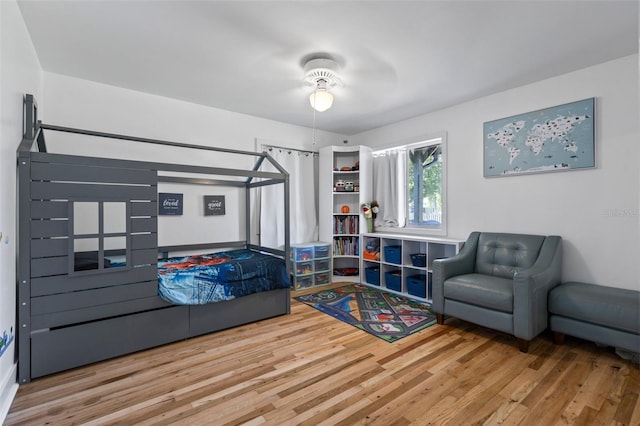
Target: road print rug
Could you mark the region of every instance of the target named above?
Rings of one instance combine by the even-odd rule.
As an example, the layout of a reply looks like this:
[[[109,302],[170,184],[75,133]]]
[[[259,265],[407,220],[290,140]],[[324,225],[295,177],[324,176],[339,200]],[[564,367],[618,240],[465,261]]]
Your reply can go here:
[[[393,342],[430,326],[436,323],[436,317],[430,305],[407,297],[361,284],[350,284],[344,286],[295,297],[295,299],[331,316],[367,332],[388,342]]]

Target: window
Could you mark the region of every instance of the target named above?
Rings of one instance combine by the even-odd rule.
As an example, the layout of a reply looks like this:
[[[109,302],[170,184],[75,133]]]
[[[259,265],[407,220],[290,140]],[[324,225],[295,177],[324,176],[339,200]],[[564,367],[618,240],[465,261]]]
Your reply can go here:
[[[413,226],[439,227],[442,223],[442,148],[440,143],[409,149],[408,156],[407,198],[408,202],[408,225]]]
[[[110,260],[106,255],[113,254],[123,257],[123,261],[118,263],[118,267],[127,267],[127,202],[85,201],[76,201],[72,203],[73,213],[73,271],[102,270],[113,267]]]
[[[402,230],[402,228],[418,229],[426,233],[439,234],[446,234],[446,199],[445,195],[446,171],[446,155],[445,136],[439,136],[374,152],[374,198],[379,202],[382,217],[376,220],[376,227],[381,230]]]

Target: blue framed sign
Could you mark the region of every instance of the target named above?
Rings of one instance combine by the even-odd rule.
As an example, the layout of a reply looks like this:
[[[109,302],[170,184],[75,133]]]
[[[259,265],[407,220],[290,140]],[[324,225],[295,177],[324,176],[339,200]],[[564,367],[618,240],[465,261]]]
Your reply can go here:
[[[159,193],[158,214],[161,215],[183,215],[183,194],[179,193]]]
[[[595,98],[587,99],[484,123],[483,130],[484,154],[484,177],[491,177],[570,170],[595,167],[595,118],[594,104]]]

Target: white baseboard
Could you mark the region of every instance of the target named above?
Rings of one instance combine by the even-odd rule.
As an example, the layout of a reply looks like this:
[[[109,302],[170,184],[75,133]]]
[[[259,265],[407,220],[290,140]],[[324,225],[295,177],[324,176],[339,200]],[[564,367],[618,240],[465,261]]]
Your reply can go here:
[[[14,363],[10,369],[7,372],[0,383],[0,424],[4,424],[7,415],[16,394],[19,386],[16,380],[17,368],[17,363]]]

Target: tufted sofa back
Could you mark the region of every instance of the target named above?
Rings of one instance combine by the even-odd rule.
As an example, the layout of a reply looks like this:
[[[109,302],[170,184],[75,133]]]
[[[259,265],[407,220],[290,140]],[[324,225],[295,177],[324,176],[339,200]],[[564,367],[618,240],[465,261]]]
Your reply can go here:
[[[545,237],[536,235],[497,233],[480,233],[476,255],[476,271],[477,273],[511,279],[516,271],[531,267],[536,261]]]

